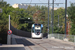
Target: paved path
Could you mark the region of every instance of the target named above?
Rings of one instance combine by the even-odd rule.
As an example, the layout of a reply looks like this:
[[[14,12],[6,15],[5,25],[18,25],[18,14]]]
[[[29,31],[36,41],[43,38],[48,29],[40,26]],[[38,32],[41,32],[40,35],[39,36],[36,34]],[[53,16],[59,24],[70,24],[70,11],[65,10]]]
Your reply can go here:
[[[75,50],[75,46],[73,45],[68,44],[60,42],[61,41],[57,41],[50,39],[44,39],[46,38],[40,39],[34,39],[22,37],[18,36],[12,35],[12,38],[17,42],[11,44],[17,44],[15,43],[19,44],[23,44],[25,49],[26,50]]]

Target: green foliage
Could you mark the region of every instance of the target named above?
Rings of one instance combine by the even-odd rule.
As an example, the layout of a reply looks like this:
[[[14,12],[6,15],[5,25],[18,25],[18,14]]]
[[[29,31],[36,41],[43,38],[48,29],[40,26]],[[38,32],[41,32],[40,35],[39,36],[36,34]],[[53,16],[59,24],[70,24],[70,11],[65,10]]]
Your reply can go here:
[[[44,25],[43,29],[43,33],[47,33],[48,29],[47,31],[48,25],[47,27],[48,22],[48,7],[44,6],[37,6],[39,5],[35,6],[37,7],[29,5],[27,9],[24,9],[20,8],[22,9],[18,8],[14,8],[10,6],[11,5],[6,3],[8,2],[0,2],[0,8],[4,9],[3,10],[2,14],[1,12],[0,15],[0,34],[4,34],[6,38],[7,34],[8,26],[8,17],[10,14],[11,18],[11,25],[20,30],[22,30],[30,32],[31,30],[31,25],[36,22],[32,19],[35,19],[33,17],[36,13],[38,17],[37,16],[38,22],[39,23]],[[60,8],[59,9],[54,11],[54,23],[53,21],[54,27],[54,33],[60,33],[64,31],[60,30],[63,28],[58,28],[58,25],[57,27],[58,23],[58,14],[59,16],[59,26],[62,26],[64,23],[64,16],[65,12],[64,14],[64,9]],[[51,22],[51,13],[50,13],[49,19]],[[50,26],[50,34],[52,30]],[[49,10],[49,12],[51,12],[51,10]],[[52,24],[49,22],[51,24],[49,26]],[[2,39],[1,37],[0,39]],[[29,18],[31,19],[28,19]]]
[[[71,27],[72,25],[71,30],[71,34],[75,35],[75,3],[71,3],[71,6],[69,7],[68,8],[69,19],[71,20]]]
[[[39,17],[36,19],[38,19],[38,23],[43,24],[44,25],[43,32],[43,33],[47,33],[47,29],[48,25],[47,27],[48,22],[48,7],[44,6],[38,6],[38,4],[35,8],[35,6],[31,7],[29,6],[27,10],[28,11],[32,12],[30,13],[29,13],[32,17],[36,12],[40,12],[36,14],[39,14],[35,16]],[[64,20],[65,10],[62,8],[58,8],[60,9],[54,10],[54,23],[53,21],[54,27],[54,33],[63,33],[64,31],[63,32],[62,27],[58,29],[58,14],[59,16],[59,27],[62,26],[63,26],[65,19]],[[49,20],[51,21],[51,12],[50,14]],[[51,32],[51,26],[50,28],[50,34]],[[51,11],[52,10],[49,11],[50,13]],[[49,22],[51,24],[49,26],[52,24]],[[29,10],[29,8],[30,8],[30,9]],[[35,13],[32,13],[33,12]],[[35,21],[34,20],[34,22],[35,22]]]
[[[54,15],[53,26],[54,26],[53,29],[54,29],[53,32],[56,33],[62,33],[63,34],[65,29],[61,27],[63,27],[63,24],[66,24],[64,23],[65,21],[64,17],[65,13],[65,9],[61,8],[60,8],[56,10],[54,10]],[[58,19],[59,21],[59,27],[58,24]],[[59,20],[58,18],[59,15]]]
[[[65,12],[66,11],[62,8],[60,8],[54,11],[54,25],[58,24],[58,14],[59,16],[59,25],[62,26],[65,20],[64,18]]]
[[[1,7],[3,11],[2,12],[1,14],[0,12],[0,43],[7,43],[5,42],[7,41],[3,42],[4,40],[8,40],[6,39],[3,40],[3,36],[5,38],[7,38],[8,24],[8,17],[10,14],[11,18],[11,26],[12,24],[15,28],[26,31],[30,31],[31,29],[31,27],[32,23],[30,23],[26,22],[28,23],[25,22],[21,23],[22,20],[19,19],[23,18],[27,18],[30,17],[30,19],[32,17],[31,14],[30,14],[26,12],[25,13],[26,9],[12,8],[14,7],[8,6],[10,5],[6,3],[8,2],[1,1],[3,2],[0,2],[0,9]],[[29,22],[33,22],[32,19],[29,20],[25,19],[23,20],[25,21],[29,21]],[[1,37],[1,35],[2,35],[2,36]]]
[[[1,43],[5,44],[7,39],[6,40],[7,36],[8,24],[8,11],[5,10],[9,7],[10,7],[8,3],[7,5],[7,2],[0,2],[0,9],[1,7],[3,11],[4,12],[0,13],[0,43]]]

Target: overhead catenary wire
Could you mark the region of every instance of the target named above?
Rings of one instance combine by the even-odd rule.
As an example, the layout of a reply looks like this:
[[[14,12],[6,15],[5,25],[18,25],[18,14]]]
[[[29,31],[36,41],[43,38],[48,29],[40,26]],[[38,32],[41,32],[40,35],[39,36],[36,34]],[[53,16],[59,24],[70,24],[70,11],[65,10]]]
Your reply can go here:
[[[55,2],[56,0],[53,1]]]
[[[42,4],[43,2],[39,0]]]
[[[31,5],[32,0],[30,2]]]

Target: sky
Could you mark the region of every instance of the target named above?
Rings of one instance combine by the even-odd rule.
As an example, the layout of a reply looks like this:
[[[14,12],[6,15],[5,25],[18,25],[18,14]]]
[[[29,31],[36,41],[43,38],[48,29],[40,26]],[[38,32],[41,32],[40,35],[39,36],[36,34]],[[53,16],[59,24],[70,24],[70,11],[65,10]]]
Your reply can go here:
[[[16,3],[20,4],[23,3],[48,3],[48,0],[31,0],[33,1],[29,0],[3,0],[5,1],[11,5],[14,5]],[[58,6],[55,4],[54,7],[61,7],[65,7],[65,1],[66,0],[54,0],[54,3],[64,3],[64,4],[59,4],[59,6]],[[70,5],[70,3],[75,3],[75,0],[67,0],[67,7],[71,6]],[[50,3],[52,3],[52,0],[50,0]],[[50,7],[52,6],[51,4]]]

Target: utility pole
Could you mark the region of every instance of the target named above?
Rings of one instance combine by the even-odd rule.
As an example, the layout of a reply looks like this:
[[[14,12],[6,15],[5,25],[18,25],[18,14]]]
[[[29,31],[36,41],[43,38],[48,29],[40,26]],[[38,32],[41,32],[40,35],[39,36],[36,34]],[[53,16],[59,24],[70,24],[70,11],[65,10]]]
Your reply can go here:
[[[49,30],[49,2],[51,1],[48,0],[48,33],[46,38],[48,38]]]
[[[7,43],[8,45],[11,44],[11,35],[7,35]],[[10,14],[9,16],[9,31],[10,29]]]
[[[59,14],[58,16],[58,28],[59,26]]]
[[[54,14],[54,0],[52,2],[52,34],[53,32],[53,26]]]
[[[65,39],[66,37],[66,20],[67,8],[67,0],[65,0]]]
[[[10,29],[10,14],[9,16],[9,31]]]

